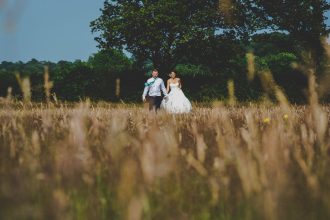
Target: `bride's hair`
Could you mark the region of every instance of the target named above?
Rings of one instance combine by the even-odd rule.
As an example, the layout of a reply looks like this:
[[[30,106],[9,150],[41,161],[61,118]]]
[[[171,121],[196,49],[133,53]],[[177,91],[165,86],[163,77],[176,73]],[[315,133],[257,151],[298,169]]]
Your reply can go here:
[[[177,78],[177,74],[178,75],[176,70],[172,70],[169,75],[171,75],[173,72]]]

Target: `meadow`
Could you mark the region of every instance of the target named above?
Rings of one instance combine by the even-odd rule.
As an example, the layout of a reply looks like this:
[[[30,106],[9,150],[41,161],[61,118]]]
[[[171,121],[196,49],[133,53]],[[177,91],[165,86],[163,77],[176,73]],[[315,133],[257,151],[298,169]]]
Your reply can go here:
[[[0,111],[0,219],[330,219],[330,137],[329,128],[330,106],[313,103],[303,106],[264,104],[230,105],[215,104],[207,107],[195,106],[193,113],[181,115],[171,115],[161,112],[153,115],[140,105],[117,105],[106,103],[91,103],[87,101],[74,104],[10,103],[2,101]]]
[[[85,60],[51,62],[34,59],[24,62],[1,61],[0,66],[0,220],[41,219],[76,220],[141,220],[326,220],[330,219],[330,56],[328,14],[330,6],[327,0],[313,1],[233,1],[229,0],[217,1],[118,1],[105,1],[98,17],[89,24],[99,51]],[[61,18],[71,26],[62,30],[57,28],[61,23],[58,15],[34,13],[31,25],[17,25],[28,31],[18,43],[40,46],[47,49],[46,58],[61,48],[60,38],[69,46],[78,45],[87,46],[78,32],[80,25],[72,25],[73,20],[83,22],[84,18],[72,19],[81,4],[72,3],[72,13],[68,5],[61,5]],[[175,67],[183,81],[183,89],[188,98],[194,102],[192,113],[172,115],[162,111],[152,113],[140,102],[143,86],[149,71],[155,67],[159,68],[162,79]],[[26,21],[28,17],[16,18],[22,10],[18,1],[9,9],[5,0],[0,0],[0,10],[5,11],[3,23],[10,33],[7,47],[10,56],[19,55],[15,27],[19,20]],[[70,47],[63,46],[65,57],[72,57]],[[44,4],[38,3],[38,10],[48,10]],[[38,57],[34,47],[31,55]],[[29,52],[24,45],[21,52]],[[42,25],[37,25],[36,20],[42,20]],[[47,19],[54,17],[56,24]],[[37,40],[30,42],[29,35]],[[56,36],[54,43],[50,36]]]
[[[251,54],[247,59],[248,79],[259,78],[264,89],[264,98],[256,102],[239,103],[235,96],[235,83],[231,80],[227,82],[228,95],[227,99],[204,103],[194,103],[192,113],[172,115],[162,111],[150,112],[141,104],[97,102],[86,99],[79,102],[64,102],[57,99],[56,94],[51,92],[53,84],[45,67],[44,86],[45,102],[32,102],[31,84],[29,78],[16,77],[22,93],[20,98],[13,96],[12,89],[8,88],[6,98],[0,98],[0,219],[7,219],[162,219],[214,219],[225,220],[330,219],[330,105],[319,103],[319,96],[328,84],[327,78],[317,80],[313,65],[291,64],[297,68],[301,68],[308,79],[308,87],[305,91],[308,102],[304,105],[291,104],[282,88],[278,86],[270,71],[256,72],[254,59]],[[120,86],[116,90],[120,96]]]

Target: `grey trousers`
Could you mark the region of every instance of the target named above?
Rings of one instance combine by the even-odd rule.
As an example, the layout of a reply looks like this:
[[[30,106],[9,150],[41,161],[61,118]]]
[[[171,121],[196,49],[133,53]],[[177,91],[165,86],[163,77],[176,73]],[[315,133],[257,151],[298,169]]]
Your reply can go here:
[[[163,96],[148,96],[149,107],[149,111],[155,110],[156,111],[160,109],[160,106],[163,98],[161,97]]]

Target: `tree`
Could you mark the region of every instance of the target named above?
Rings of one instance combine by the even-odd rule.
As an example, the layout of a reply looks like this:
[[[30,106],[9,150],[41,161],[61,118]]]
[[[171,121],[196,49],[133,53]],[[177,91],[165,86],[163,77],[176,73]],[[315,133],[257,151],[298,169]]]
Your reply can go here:
[[[132,63],[132,62],[125,54],[120,51],[116,50],[102,50],[89,58],[88,62],[96,72],[104,74],[112,75],[116,77],[120,76],[123,73],[131,67]]]
[[[54,80],[54,91],[59,98],[63,98],[64,100],[68,100],[73,101],[78,100],[81,98],[85,98],[91,96],[88,92],[88,87],[89,89],[92,82],[93,77],[92,73],[92,69],[87,63],[77,59],[74,63],[64,61],[60,61],[54,69],[54,75],[51,80]]]
[[[222,26],[222,21],[217,0],[148,0],[105,0],[101,16],[97,19],[91,22],[92,32],[100,35],[94,39],[99,43],[99,47],[103,49],[115,48],[120,50],[124,49],[133,54],[134,58],[138,61],[143,61],[150,59],[153,63],[154,67],[160,69],[161,73],[169,72],[178,63],[180,58],[177,54],[177,50],[182,46],[198,39],[203,40],[215,35]]]
[[[92,91],[94,97],[102,98],[108,100],[113,100],[115,96],[115,80],[125,78],[124,74],[130,74],[132,67],[132,62],[125,54],[118,50],[102,50],[90,57],[88,61],[89,64],[93,70],[93,73],[91,85],[94,87],[89,89]]]
[[[256,15],[262,18],[264,23],[264,29],[268,29],[285,32],[290,34],[290,36],[299,42],[305,50],[311,51],[315,61],[319,64],[322,58],[323,54],[322,38],[327,36],[330,32],[330,31],[325,22],[327,18],[325,14],[330,8],[330,3],[326,0],[284,0],[280,1],[276,0],[236,0],[239,4],[249,6],[249,11],[253,11]]]
[[[300,48],[298,43],[297,42],[291,35],[284,33],[276,32],[272,32],[274,33],[265,33],[257,34],[253,35],[250,42],[250,46],[253,50],[254,55],[261,57],[270,55],[277,54],[284,52],[289,52],[294,54],[299,53],[301,48]]]

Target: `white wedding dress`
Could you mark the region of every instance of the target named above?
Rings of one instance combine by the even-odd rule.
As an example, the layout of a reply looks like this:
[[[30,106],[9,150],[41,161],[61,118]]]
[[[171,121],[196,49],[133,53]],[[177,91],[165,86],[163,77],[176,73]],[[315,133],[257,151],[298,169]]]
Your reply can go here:
[[[165,110],[166,112],[171,113],[188,113],[192,110],[192,106],[189,100],[188,100],[179,86],[179,83],[170,83],[170,92],[166,98],[164,98],[161,104],[161,108]]]

